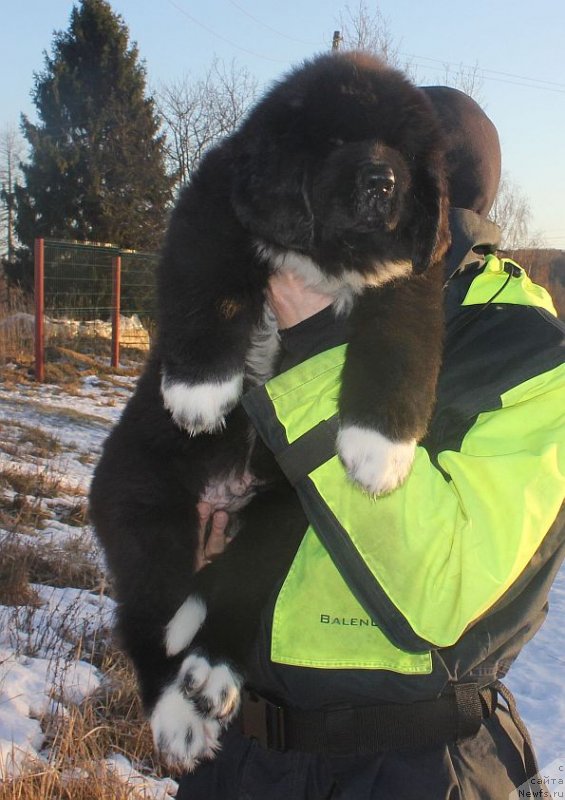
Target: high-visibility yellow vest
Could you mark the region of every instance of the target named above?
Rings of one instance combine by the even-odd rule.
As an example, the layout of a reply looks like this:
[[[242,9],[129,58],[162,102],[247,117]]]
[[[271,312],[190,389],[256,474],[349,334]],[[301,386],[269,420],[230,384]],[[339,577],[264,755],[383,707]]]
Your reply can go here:
[[[294,470],[293,480],[311,522],[276,601],[272,624],[271,661],[308,668],[385,670],[410,676],[427,675],[433,671],[433,652],[457,645],[479,621],[505,604],[564,543],[552,529],[565,495],[565,366],[563,356],[563,331],[548,293],[534,284],[515,263],[487,255],[484,269],[474,278],[463,301],[460,318],[470,322],[446,342],[445,366],[439,384],[437,408],[428,438],[418,447],[412,472],[404,484],[390,495],[372,499],[349,480],[338,457],[330,452]],[[284,463],[299,442],[301,454],[315,449],[321,427],[335,419],[341,370],[348,349],[345,344],[310,359],[251,392],[244,404],[262,436]]]

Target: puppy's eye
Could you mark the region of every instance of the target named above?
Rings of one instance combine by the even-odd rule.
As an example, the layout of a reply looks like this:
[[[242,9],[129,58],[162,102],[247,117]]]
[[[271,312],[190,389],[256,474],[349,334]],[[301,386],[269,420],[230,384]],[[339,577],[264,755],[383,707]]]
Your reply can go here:
[[[329,144],[333,147],[342,147],[345,143],[343,139],[335,137],[329,139]]]

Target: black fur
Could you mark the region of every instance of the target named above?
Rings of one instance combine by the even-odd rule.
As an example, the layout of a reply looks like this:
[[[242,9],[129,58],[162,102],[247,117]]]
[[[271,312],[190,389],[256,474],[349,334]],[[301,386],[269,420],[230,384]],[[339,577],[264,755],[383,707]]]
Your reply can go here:
[[[442,258],[448,246],[446,199],[440,133],[427,98],[399,73],[364,55],[321,56],[291,73],[264,97],[235,134],[209,153],[173,211],[159,270],[159,320],[157,344],[134,394],[106,445],[91,488],[91,514],[114,577],[120,634],[136,668],[145,705],[150,712],[188,652],[196,646],[214,662],[229,662],[242,671],[262,607],[277,579],[286,572],[307,523],[296,496],[265,452],[256,445],[249,462],[251,436],[245,416],[234,397],[214,424],[193,437],[174,421],[163,403],[162,386],[223,382],[245,370],[245,358],[262,317],[269,274],[289,253],[313,260],[320,272],[338,285],[353,274],[384,285],[365,290],[353,304],[350,341],[340,400],[340,421],[378,430],[394,442],[422,437],[429,422],[440,359]],[[195,576],[193,568],[197,537],[196,505],[211,480],[255,475],[254,498],[239,514],[240,533],[222,556]],[[207,618],[196,639],[182,653],[167,657],[164,630],[178,608],[192,592],[206,599]],[[411,261],[413,274],[386,281],[386,263]],[[201,697],[195,708],[209,707]]]

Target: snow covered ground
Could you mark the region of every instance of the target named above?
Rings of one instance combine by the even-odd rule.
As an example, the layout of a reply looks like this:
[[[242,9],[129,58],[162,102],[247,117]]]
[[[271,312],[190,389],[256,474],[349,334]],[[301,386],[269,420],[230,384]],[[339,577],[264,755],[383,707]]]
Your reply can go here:
[[[111,626],[113,603],[107,596],[82,589],[34,584],[31,588],[34,599],[33,605],[0,606],[0,770],[6,776],[16,773],[26,755],[38,760],[48,760],[49,752],[40,721],[47,712],[64,717],[71,703],[77,703],[98,690],[106,678],[93,664],[76,657],[77,642],[83,642],[83,653],[94,637],[104,637]],[[70,395],[60,387],[25,383],[0,384],[0,468],[13,467],[25,474],[48,468],[60,481],[57,499],[42,498],[38,504],[43,514],[42,530],[17,533],[21,541],[47,543],[51,549],[61,548],[62,553],[73,537],[92,537],[91,531],[61,522],[61,507],[75,503],[77,495],[84,497],[101,445],[130,392],[134,379],[123,376],[109,380],[86,374]],[[533,642],[527,646],[506,681],[518,699],[518,705],[532,733],[542,768],[557,760],[565,766],[565,570],[561,571],[553,589],[549,617]],[[176,783],[139,773],[123,754],[109,752],[104,767],[129,784],[139,797],[165,798],[175,796]],[[40,429],[57,444],[52,453],[35,451],[24,444],[32,429]],[[12,501],[14,493],[0,485],[0,504]],[[0,548],[15,533],[0,528]],[[92,559],[101,559],[91,538]]]
[[[114,603],[106,595],[72,587],[57,587],[32,583],[31,588],[33,600],[31,605],[0,606],[0,780],[17,774],[27,764],[49,761],[49,746],[40,721],[48,714],[65,719],[72,704],[78,704],[102,687],[106,678],[87,658],[96,639],[108,638],[112,624]],[[20,544],[43,547],[47,544],[51,555],[69,558],[69,547],[76,538],[90,546],[93,561],[103,564],[90,529],[61,521],[61,510],[85,499],[93,469],[105,438],[131,392],[134,379],[124,376],[101,379],[94,375],[84,375],[71,395],[57,386],[24,383],[13,385],[0,384],[0,470],[35,476],[42,481],[45,475],[57,485],[56,497],[29,496],[24,499],[42,514],[42,529],[34,531],[0,529],[0,548],[9,546],[15,536]],[[164,799],[175,795],[177,786],[173,780],[163,780],[140,772],[119,752],[109,752],[100,769],[127,783],[132,797]],[[13,502],[17,493],[0,484],[0,508]],[[37,429],[45,435],[45,440],[33,445]],[[84,654],[84,661],[76,657],[77,649]]]
[[[512,667],[505,681],[516,697],[520,713],[529,728],[535,746],[541,773],[545,767],[558,760],[561,766],[561,777],[565,780],[565,577],[565,566],[563,566],[553,586],[550,596],[550,607],[547,619],[532,641],[527,644]]]

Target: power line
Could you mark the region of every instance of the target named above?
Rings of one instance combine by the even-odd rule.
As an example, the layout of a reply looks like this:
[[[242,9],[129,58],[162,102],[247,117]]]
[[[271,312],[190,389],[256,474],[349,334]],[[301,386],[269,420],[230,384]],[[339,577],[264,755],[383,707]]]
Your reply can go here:
[[[288,61],[284,59],[279,59],[268,56],[252,51],[241,46],[213,30],[213,29],[198,20],[184,9],[176,4],[173,0],[168,0],[169,4],[175,8],[180,13],[184,15],[194,23],[212,35],[233,47],[241,51],[258,58],[272,62],[288,64]]]
[[[403,57],[424,61],[433,62],[442,66],[434,67],[427,67],[434,69],[453,68],[479,71],[484,79],[507,83],[530,88],[543,89],[560,93],[565,93],[565,83],[530,77],[482,67],[466,65],[431,57],[409,53],[400,53]],[[264,22],[246,10],[234,0],[229,0],[230,4],[243,14],[260,26],[288,40],[303,44],[320,47],[325,47],[325,43],[302,40],[288,35]],[[422,64],[415,64],[421,68],[427,68]],[[502,78],[491,77],[498,75]],[[507,78],[516,80],[503,80]]]
[[[549,91],[557,93],[565,94],[565,84],[562,89],[551,86],[536,85],[532,83],[524,83],[518,80],[508,80],[503,78],[499,78],[483,74],[484,70],[480,67],[476,67],[482,79],[532,89]],[[458,65],[453,62],[440,62],[443,66],[426,65],[415,62],[415,66],[424,69],[442,70],[446,68],[455,67],[459,69],[463,68],[475,71],[475,67],[465,67],[462,65]],[[529,79],[525,79],[534,81],[538,79]],[[438,61],[436,58],[432,60]]]
[[[457,67],[472,70],[478,69],[483,73],[490,73],[507,77],[539,83],[547,84],[551,86],[557,87],[562,90],[565,90],[565,83],[550,81],[544,79],[532,78],[528,76],[519,75],[491,69],[487,68],[483,68],[477,65],[473,66],[461,64]],[[455,66],[453,62],[446,62],[441,59],[434,58],[420,55],[401,53],[401,55],[412,58],[435,62],[442,65]]]
[[[253,15],[233,0],[229,0],[230,4],[247,17],[255,22],[262,27],[290,41],[306,45],[320,47],[327,47],[327,43],[319,41],[316,42],[303,40],[288,35],[264,22]]]

